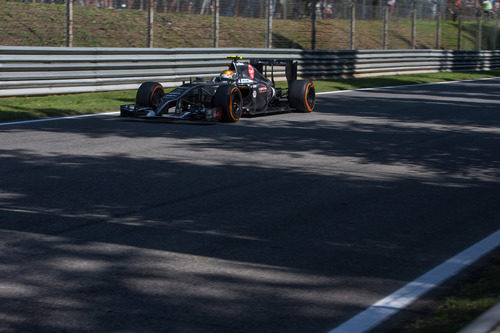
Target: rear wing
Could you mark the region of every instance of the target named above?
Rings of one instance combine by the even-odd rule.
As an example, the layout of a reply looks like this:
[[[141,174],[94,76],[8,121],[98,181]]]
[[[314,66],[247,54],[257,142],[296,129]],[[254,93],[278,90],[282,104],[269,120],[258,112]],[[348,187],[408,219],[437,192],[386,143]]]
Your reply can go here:
[[[274,66],[285,66],[285,71],[288,84],[289,86],[293,81],[297,80],[297,69],[298,65],[297,61],[289,60],[264,59],[257,60],[250,60],[250,64],[256,68],[259,72],[263,73],[264,66],[271,66],[271,78],[274,83]]]
[[[285,72],[288,84],[290,87],[291,82],[297,80],[297,74],[298,62],[293,60],[271,59],[248,59],[249,63],[256,69],[260,72],[264,74],[264,67],[271,67],[271,79],[274,84],[274,66],[285,66]],[[235,63],[240,60],[243,60],[244,58],[240,56],[229,56],[226,58],[231,59]]]

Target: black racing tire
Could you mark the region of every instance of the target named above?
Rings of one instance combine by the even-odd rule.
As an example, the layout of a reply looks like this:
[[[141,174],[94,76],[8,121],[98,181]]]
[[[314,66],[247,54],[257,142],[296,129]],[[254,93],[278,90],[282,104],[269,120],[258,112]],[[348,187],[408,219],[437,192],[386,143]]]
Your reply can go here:
[[[222,122],[237,122],[241,117],[243,112],[242,105],[242,96],[241,92],[238,87],[229,85],[224,85],[217,88],[214,98],[214,106],[222,110]]]
[[[288,99],[290,106],[300,112],[313,112],[315,105],[315,88],[313,82],[310,80],[294,80],[290,85],[288,92]]]
[[[147,107],[151,107],[155,109],[160,105],[162,97],[165,95],[163,88],[160,83],[154,82],[143,82],[139,88],[136,95],[136,105]]]

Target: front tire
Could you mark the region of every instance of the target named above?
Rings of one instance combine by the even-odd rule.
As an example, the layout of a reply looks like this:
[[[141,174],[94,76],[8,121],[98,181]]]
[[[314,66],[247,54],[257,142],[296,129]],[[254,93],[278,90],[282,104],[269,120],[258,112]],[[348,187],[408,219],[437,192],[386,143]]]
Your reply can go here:
[[[295,109],[300,112],[313,112],[315,105],[315,89],[314,85],[311,80],[296,80],[291,83],[289,88],[288,95],[288,99],[291,107]]]
[[[163,88],[160,83],[154,82],[143,82],[139,88],[136,95],[136,105],[147,107],[152,107],[154,110],[160,106],[162,97],[165,95]]]
[[[242,115],[242,96],[241,92],[238,87],[234,86],[224,85],[218,88],[215,94],[214,99],[214,105],[222,110],[222,121],[227,122],[237,122]]]

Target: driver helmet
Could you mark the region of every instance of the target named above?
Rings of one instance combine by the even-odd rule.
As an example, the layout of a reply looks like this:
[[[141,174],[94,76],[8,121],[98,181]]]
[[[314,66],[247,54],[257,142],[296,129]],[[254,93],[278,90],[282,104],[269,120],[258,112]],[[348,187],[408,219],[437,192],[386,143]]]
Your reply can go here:
[[[234,72],[230,70],[225,70],[227,71],[224,71],[220,74],[220,78],[223,80],[231,80],[235,78],[235,74]]]

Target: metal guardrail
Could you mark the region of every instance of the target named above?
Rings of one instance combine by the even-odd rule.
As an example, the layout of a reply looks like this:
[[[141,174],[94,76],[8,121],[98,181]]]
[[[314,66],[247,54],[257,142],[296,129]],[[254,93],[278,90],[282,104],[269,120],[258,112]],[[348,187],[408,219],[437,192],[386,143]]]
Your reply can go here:
[[[352,76],[356,77],[391,74],[471,70],[487,70],[500,68],[500,51],[457,51],[435,50],[368,50],[318,51],[291,49],[203,48],[162,49],[148,48],[70,48],[48,47],[0,47],[0,96],[40,95],[70,93],[136,89],[143,81],[159,81],[165,86],[175,86],[192,77],[213,77],[228,67],[227,56],[238,55],[248,58],[269,58],[298,60],[298,76],[318,79]],[[284,69],[277,68],[277,79],[285,78]]]

